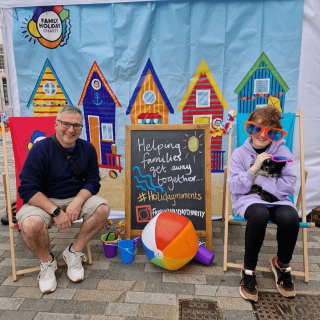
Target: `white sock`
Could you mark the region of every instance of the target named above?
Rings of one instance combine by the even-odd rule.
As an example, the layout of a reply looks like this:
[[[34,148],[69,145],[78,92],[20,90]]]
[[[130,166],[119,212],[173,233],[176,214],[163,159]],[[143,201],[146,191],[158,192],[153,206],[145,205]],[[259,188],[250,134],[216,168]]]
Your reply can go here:
[[[75,253],[79,253],[81,252],[76,252],[73,248],[73,243],[72,243],[69,248],[69,251],[72,253],[77,254]]]
[[[54,255],[50,252],[51,257],[52,257],[51,261],[49,259],[47,262],[49,262],[50,261],[52,263],[54,260]],[[44,263],[40,262],[41,265],[44,265],[42,264]],[[45,263],[46,263],[46,262],[45,262]]]

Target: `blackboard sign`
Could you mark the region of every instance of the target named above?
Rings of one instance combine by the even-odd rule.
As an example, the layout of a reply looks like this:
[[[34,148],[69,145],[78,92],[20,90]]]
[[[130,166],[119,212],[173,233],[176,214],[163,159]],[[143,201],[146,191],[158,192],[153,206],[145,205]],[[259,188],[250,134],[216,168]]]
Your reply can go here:
[[[206,236],[207,247],[211,249],[211,183],[210,160],[210,130],[209,125],[197,124],[193,125],[126,125],[126,237],[140,235],[143,229],[152,218],[163,211],[170,211],[184,216],[191,220],[199,236]]]

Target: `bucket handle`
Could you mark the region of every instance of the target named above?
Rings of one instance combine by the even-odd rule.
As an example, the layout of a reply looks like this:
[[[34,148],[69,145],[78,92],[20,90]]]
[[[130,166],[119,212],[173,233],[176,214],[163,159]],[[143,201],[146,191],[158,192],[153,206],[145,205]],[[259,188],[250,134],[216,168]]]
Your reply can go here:
[[[101,241],[103,244],[111,246],[118,246],[117,242],[116,244],[111,243],[109,244],[105,242]]]
[[[129,249],[130,248],[123,248],[124,250],[133,255],[135,255],[135,251],[133,254]]]
[[[206,246],[206,242],[201,242],[199,239],[198,243],[198,247],[201,245]]]

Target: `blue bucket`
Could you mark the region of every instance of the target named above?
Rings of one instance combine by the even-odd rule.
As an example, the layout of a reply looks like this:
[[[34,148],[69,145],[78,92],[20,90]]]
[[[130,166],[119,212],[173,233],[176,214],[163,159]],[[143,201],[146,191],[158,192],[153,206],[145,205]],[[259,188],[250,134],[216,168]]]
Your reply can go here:
[[[137,243],[132,247],[133,243],[133,240],[127,239],[128,240],[123,240],[118,243],[118,245],[120,253],[121,261],[128,264],[134,261],[135,250]]]

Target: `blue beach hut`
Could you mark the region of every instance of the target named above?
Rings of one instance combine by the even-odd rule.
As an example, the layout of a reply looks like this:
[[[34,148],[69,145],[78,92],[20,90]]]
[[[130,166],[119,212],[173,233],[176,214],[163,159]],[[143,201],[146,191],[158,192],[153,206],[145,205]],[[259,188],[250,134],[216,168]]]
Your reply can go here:
[[[122,107],[113,92],[102,73],[95,60],[87,77],[78,105],[83,105],[86,130],[87,140],[93,144],[97,152],[99,167],[106,168],[121,170],[120,159],[121,155],[116,154],[115,121],[116,107]]]
[[[264,52],[263,52],[238,86],[235,91],[238,96],[238,113],[250,113],[256,109],[264,107],[268,104],[273,104],[280,112],[284,112],[285,96],[287,91],[288,93],[289,88],[278,72],[268,58]]]

